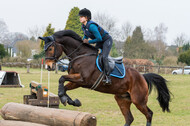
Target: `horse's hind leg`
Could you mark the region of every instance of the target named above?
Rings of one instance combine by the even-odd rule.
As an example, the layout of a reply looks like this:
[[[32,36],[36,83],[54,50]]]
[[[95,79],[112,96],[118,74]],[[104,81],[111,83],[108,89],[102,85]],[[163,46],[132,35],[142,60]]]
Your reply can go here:
[[[146,126],[151,126],[151,124],[153,113],[148,107],[146,104],[142,105],[143,104],[135,104],[138,109],[146,116],[147,122]]]
[[[151,126],[151,124],[153,113],[148,107],[147,105],[148,97],[148,91],[144,90],[145,91],[139,90],[132,90],[131,95],[131,100],[134,105],[135,103],[135,105],[137,108],[138,109],[144,114],[147,120],[147,122],[146,126]],[[141,89],[143,89],[142,87]]]
[[[121,111],[125,118],[126,122],[127,123],[123,126],[130,126],[130,125],[133,121],[134,119],[130,110],[131,102],[132,104],[131,100],[125,97],[123,97],[120,95],[115,95],[115,98],[119,106]]]

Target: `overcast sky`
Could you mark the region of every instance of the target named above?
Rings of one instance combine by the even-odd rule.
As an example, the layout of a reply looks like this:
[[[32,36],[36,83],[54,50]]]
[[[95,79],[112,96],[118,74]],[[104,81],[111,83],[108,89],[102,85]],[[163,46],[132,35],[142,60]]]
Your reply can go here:
[[[190,39],[190,0],[0,0],[0,19],[3,19],[6,23],[10,32],[21,32],[25,34],[27,33],[27,29],[36,26],[40,27],[45,26],[45,27],[50,23],[52,23],[52,27],[56,27],[56,30],[64,29],[69,12],[73,7],[79,7],[80,9],[87,8],[91,10],[92,14],[99,12],[106,13],[111,16],[115,18],[117,22],[117,26],[120,26],[127,21],[131,23],[133,27],[138,26],[145,28],[149,28],[153,30],[154,27],[159,25],[160,23],[164,23],[168,27],[168,31],[166,36],[166,40],[167,44],[171,45],[173,40],[182,33],[186,34],[188,39]]]

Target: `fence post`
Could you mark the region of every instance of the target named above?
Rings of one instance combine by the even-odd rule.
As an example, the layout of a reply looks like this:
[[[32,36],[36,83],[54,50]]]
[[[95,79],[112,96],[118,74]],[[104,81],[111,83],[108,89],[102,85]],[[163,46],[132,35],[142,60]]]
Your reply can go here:
[[[160,64],[158,67],[158,75],[160,71]]]
[[[184,65],[182,68],[182,74],[184,74]]]
[[[29,73],[30,69],[30,64],[27,64],[27,73]]]
[[[56,62],[56,67],[55,74],[58,74],[58,64]]]
[[[166,75],[166,66],[164,69]]]
[[[146,66],[144,66],[144,73],[146,73]]]
[[[133,64],[133,68],[137,69],[136,68],[136,64]]]

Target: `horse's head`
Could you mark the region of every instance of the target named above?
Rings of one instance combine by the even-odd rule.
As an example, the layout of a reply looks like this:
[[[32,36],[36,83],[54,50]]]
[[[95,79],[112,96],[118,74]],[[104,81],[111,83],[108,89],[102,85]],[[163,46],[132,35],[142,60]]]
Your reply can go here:
[[[49,37],[40,37],[38,38],[45,41],[44,49],[45,51],[45,64],[47,65],[47,69],[48,71],[52,71],[55,70],[56,66],[56,63],[61,55],[62,55],[62,47],[61,49],[60,44],[56,43],[54,38],[51,36],[47,36]]]

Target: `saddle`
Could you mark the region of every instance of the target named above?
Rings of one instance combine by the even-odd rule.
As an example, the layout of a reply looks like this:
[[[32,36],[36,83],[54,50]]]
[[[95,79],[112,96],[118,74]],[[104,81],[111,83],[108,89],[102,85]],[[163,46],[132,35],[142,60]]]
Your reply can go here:
[[[112,72],[114,69],[116,64],[122,64],[123,63],[122,59],[123,61],[123,57],[117,57],[115,58],[108,56],[109,66],[110,71]],[[100,68],[101,67],[102,70],[103,68],[103,59],[101,54],[100,53],[98,61],[99,63]]]

